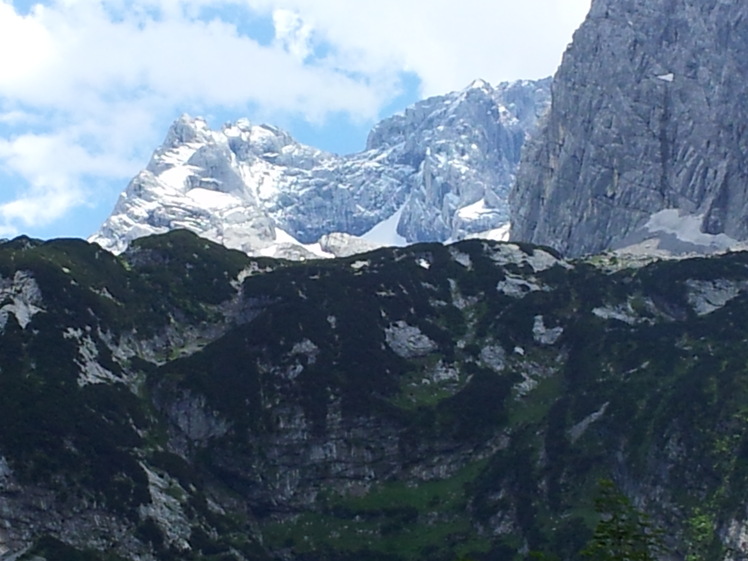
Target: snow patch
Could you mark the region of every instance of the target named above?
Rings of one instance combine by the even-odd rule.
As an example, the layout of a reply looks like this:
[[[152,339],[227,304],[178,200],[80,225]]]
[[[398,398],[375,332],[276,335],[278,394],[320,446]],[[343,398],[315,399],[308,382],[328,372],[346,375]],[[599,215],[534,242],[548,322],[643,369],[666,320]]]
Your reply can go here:
[[[485,199],[481,199],[474,203],[461,208],[456,213],[459,218],[466,220],[477,220],[486,215],[495,213],[495,209],[491,209],[486,206]]]
[[[154,158],[159,163],[167,164],[173,166],[178,166],[186,164],[189,160],[202,145],[200,142],[189,142],[156,154]],[[206,123],[204,128],[208,128]]]
[[[188,178],[194,175],[194,169],[192,166],[182,165],[178,165],[167,169],[158,174],[158,180],[165,184],[179,188],[184,188],[187,184]]]
[[[275,238],[274,242],[269,244],[258,252],[261,256],[277,258],[284,258],[296,260],[304,260],[310,258],[334,258],[336,255],[324,251],[320,243],[308,244],[303,244],[290,234],[284,230],[279,228],[275,228]]]
[[[421,257],[416,260],[416,264],[420,267],[428,271],[431,267],[431,263],[425,258]]]
[[[508,223],[504,225],[494,229],[467,235],[464,239],[483,239],[501,242],[508,242],[510,238],[511,223]]]
[[[284,230],[276,227],[275,232],[275,242],[279,244],[284,243],[299,245],[304,245],[293,236]]]
[[[666,209],[652,215],[644,227],[651,233],[662,233],[674,235],[680,241],[710,248],[716,250],[725,250],[736,245],[738,241],[724,234],[715,235],[703,233],[701,229],[705,215],[695,215],[681,214],[680,209]]]
[[[402,216],[405,207],[403,206],[391,216],[379,223],[359,237],[366,241],[384,247],[402,247],[407,245],[407,240],[397,232],[397,228]]]
[[[214,210],[223,209],[227,209],[241,205],[241,201],[236,197],[230,194],[203,188],[193,188],[185,195],[199,207]]]
[[[365,240],[359,237],[344,233],[336,232],[324,236],[317,242],[322,251],[329,255],[336,257],[348,257],[354,255],[368,252],[377,249],[382,246]]]

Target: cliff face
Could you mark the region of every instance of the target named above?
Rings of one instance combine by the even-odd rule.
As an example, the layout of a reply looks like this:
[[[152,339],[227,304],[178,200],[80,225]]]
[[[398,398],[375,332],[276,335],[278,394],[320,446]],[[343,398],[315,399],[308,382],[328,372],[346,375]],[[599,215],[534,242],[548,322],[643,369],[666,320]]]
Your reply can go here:
[[[666,528],[673,559],[709,550],[700,559],[730,559],[745,552],[748,430],[747,400],[748,253],[628,268],[615,261],[567,262],[543,248],[475,240],[452,245],[424,244],[334,260],[301,264],[251,258],[183,231],[137,240],[120,258],[78,240],[39,242],[19,238],[0,247],[0,558],[166,561],[320,561],[356,559],[399,561],[521,559],[529,548],[575,561],[591,530],[595,481],[607,476]],[[697,522],[701,535],[688,534]]]
[[[647,225],[653,214],[670,208],[699,219],[703,234],[724,234],[736,240],[748,239],[748,167],[745,159],[748,143],[748,4],[715,0],[595,0],[588,18],[575,35],[552,84],[553,105],[542,130],[526,152],[512,197],[512,239],[548,244],[570,255],[588,254],[621,245],[654,228]]]

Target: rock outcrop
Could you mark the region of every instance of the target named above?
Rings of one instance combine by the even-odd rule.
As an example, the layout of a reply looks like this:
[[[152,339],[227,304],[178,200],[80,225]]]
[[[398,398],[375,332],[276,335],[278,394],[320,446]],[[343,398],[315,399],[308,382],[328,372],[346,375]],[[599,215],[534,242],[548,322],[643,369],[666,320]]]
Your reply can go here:
[[[660,231],[647,225],[656,213],[670,209],[683,219],[698,219],[701,235],[724,236],[700,241],[694,245],[723,246],[725,238],[740,240],[748,239],[748,167],[746,163],[748,137],[748,4],[718,0],[594,0],[589,16],[577,32],[554,79],[552,108],[535,142],[527,149],[512,197],[512,239],[547,244],[569,255],[587,254],[635,243]],[[678,236],[676,241],[692,243],[694,236]]]

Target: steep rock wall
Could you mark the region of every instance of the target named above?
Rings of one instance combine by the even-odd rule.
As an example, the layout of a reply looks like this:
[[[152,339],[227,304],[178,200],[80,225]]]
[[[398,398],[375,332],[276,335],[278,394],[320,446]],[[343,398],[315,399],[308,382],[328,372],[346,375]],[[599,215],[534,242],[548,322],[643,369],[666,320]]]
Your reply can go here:
[[[745,217],[748,177],[745,155],[748,148],[748,56],[748,4],[718,0],[594,0],[589,17],[575,35],[554,80],[552,109],[536,141],[527,149],[512,197],[512,239],[548,244],[569,255],[589,254],[614,247],[645,225],[653,214],[666,209],[678,209],[681,213],[700,217],[702,233],[723,234],[739,240],[748,239],[748,221]]]

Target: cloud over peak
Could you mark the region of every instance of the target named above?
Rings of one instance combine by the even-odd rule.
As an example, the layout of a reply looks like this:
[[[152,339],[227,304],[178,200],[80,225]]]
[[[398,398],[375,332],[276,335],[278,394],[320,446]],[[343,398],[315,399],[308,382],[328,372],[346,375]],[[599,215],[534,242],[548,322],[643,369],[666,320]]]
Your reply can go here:
[[[102,221],[127,179],[142,166],[171,120],[183,112],[206,115],[231,113],[272,120],[276,116],[320,125],[341,114],[350,122],[371,122],[402,92],[405,73],[418,78],[422,93],[437,94],[459,89],[479,75],[493,81],[511,78],[532,78],[551,73],[572,30],[550,20],[562,12],[578,24],[590,0],[529,0],[522,2],[471,0],[434,0],[427,5],[419,0],[229,0],[51,0],[35,3],[0,0],[0,233],[30,231],[66,216],[72,208],[83,205],[103,206]],[[538,33],[534,35],[521,32],[523,20]],[[551,35],[559,39],[547,48],[538,48]]]

